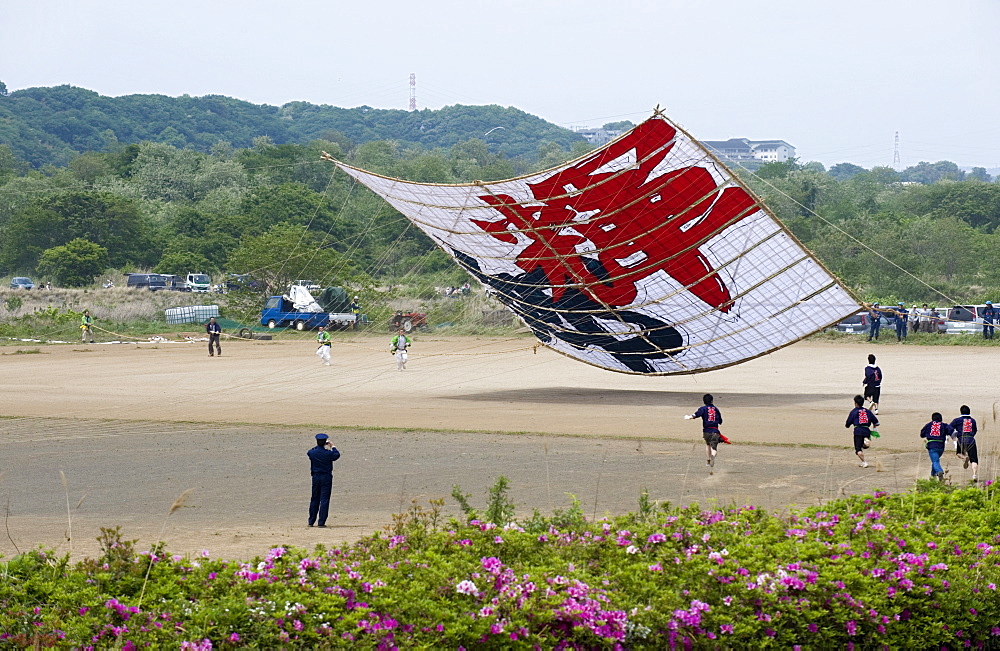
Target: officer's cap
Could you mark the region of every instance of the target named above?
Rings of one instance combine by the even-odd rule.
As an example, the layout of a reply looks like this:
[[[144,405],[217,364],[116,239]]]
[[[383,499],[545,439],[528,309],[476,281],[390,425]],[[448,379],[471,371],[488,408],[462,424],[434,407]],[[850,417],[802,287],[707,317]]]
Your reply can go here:
[[[328,439],[329,438],[327,434],[323,433],[319,433],[314,437],[319,441],[323,441]]]

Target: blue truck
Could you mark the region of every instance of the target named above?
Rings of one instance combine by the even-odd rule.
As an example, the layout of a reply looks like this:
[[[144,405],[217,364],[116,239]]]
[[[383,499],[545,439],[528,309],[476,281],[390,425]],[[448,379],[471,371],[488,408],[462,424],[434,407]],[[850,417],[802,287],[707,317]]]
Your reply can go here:
[[[323,290],[318,299],[313,297],[305,286],[291,285],[288,295],[272,296],[268,298],[261,312],[260,324],[271,329],[293,327],[297,330],[302,331],[316,328],[320,326],[329,327],[352,327],[359,316],[349,310],[349,302],[346,290],[338,287],[329,287]]]

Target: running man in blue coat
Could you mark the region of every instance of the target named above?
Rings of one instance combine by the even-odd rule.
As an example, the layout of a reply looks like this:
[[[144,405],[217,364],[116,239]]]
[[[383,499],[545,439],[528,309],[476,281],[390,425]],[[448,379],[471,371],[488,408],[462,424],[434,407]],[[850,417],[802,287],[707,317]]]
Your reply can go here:
[[[945,448],[945,440],[954,434],[951,426],[942,422],[943,418],[940,413],[934,412],[931,417],[931,421],[924,426],[920,433],[921,438],[926,439],[926,446],[931,462],[931,476],[943,481],[944,473],[940,460]]]
[[[975,437],[978,430],[976,420],[970,415],[971,411],[967,405],[962,405],[960,409],[960,416],[952,421],[950,425],[957,440],[957,456],[964,459],[963,468],[968,468],[972,465],[972,481],[977,481],[978,459],[978,452]]]
[[[713,405],[714,397],[710,394],[704,394],[703,399],[704,405],[693,414],[684,416],[685,419],[701,418],[703,422],[703,438],[706,444],[707,461],[706,465],[713,468],[720,441],[728,442],[718,429],[723,421],[720,410]]]
[[[878,415],[878,405],[880,398],[880,390],[882,378],[882,370],[875,364],[876,358],[874,354],[868,354],[868,365],[865,369],[865,376],[863,381],[864,389],[864,397],[871,401],[870,408],[874,415]]]
[[[854,398],[854,407],[849,414],[846,421],[845,428],[853,427],[854,445],[855,452],[860,460],[860,467],[865,468],[869,466],[864,457],[864,451],[870,444],[871,432],[873,427],[878,427],[879,421],[872,411],[864,407],[864,397],[857,394]]]

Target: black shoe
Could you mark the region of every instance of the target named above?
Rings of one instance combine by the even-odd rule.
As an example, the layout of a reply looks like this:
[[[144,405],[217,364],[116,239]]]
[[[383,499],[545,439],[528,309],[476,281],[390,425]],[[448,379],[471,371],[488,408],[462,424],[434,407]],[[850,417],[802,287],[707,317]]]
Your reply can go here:
[[[314,524],[309,522],[308,527],[314,527]]]
[[[317,524],[317,528],[327,528],[327,525],[323,524],[319,524],[318,526]]]

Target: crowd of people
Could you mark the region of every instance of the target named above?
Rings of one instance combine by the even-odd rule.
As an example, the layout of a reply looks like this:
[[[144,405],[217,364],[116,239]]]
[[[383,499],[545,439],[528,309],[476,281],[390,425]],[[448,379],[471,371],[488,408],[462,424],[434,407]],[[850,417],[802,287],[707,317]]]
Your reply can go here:
[[[962,405],[956,418],[947,424],[939,412],[932,413],[930,421],[920,431],[920,438],[925,440],[925,444],[931,463],[931,477],[943,480],[945,475],[940,460],[949,441],[958,456],[962,461],[965,469],[971,468],[973,482],[978,481],[978,451],[975,437],[979,429],[968,405]],[[863,395],[856,395],[853,399],[854,405],[847,417],[844,427],[852,428],[854,449],[861,468],[868,468],[869,464],[865,457],[865,451],[871,447],[873,438],[879,438],[879,404],[883,374],[875,355],[869,354],[862,382],[864,389]],[[721,411],[714,404],[714,396],[705,393],[702,407],[692,414],[684,415],[685,420],[701,418],[707,457],[706,465],[714,470],[719,443],[732,443],[729,439],[721,433],[720,427],[723,422]]]
[[[878,341],[884,318],[894,329],[898,343],[904,341],[910,332],[917,333],[921,332],[939,334],[945,331],[946,315],[939,312],[936,306],[929,306],[925,302],[920,308],[915,304],[908,310],[902,301],[893,307],[883,307],[877,301],[870,306],[867,314],[869,325],[868,341]],[[987,301],[977,317],[977,323],[981,320],[983,338],[993,339],[995,323],[1000,319],[1000,311],[992,305],[992,301]]]

